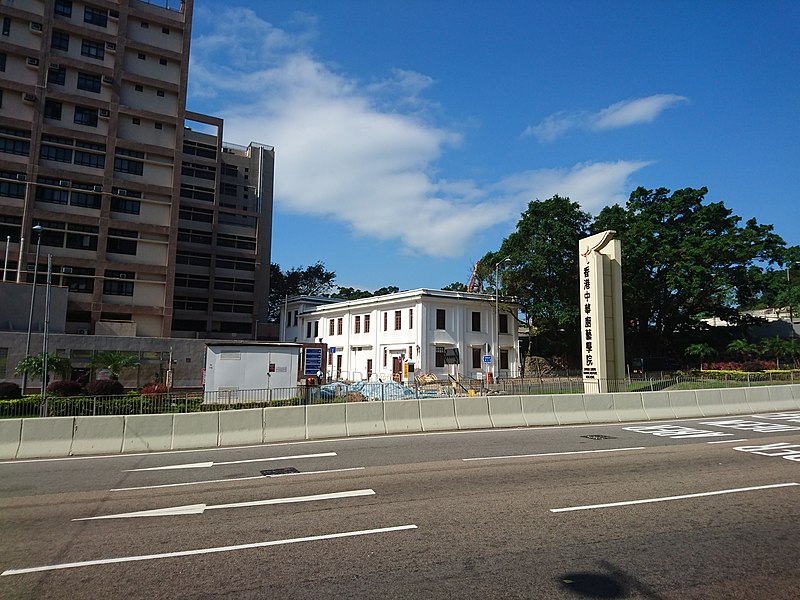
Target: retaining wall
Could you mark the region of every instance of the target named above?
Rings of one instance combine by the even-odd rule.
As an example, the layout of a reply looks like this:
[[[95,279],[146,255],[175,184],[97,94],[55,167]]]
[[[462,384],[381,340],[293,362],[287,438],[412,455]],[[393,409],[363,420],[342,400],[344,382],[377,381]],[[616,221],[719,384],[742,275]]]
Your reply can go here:
[[[100,454],[133,453],[178,449],[205,448],[284,441],[413,432],[501,427],[604,423],[712,417],[782,411],[800,410],[800,384],[764,387],[604,394],[581,394],[447,398],[269,408],[186,414],[0,419],[0,459],[51,457]]]

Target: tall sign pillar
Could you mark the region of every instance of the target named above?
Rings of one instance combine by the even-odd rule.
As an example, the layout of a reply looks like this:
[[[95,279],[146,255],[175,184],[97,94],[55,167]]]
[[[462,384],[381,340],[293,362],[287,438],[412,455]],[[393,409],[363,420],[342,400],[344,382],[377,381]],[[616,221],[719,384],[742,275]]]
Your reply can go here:
[[[580,320],[581,330],[581,348],[583,379],[585,393],[600,393],[620,391],[624,382],[625,373],[624,338],[622,295],[621,242],[614,239],[615,231],[608,230],[579,241]]]

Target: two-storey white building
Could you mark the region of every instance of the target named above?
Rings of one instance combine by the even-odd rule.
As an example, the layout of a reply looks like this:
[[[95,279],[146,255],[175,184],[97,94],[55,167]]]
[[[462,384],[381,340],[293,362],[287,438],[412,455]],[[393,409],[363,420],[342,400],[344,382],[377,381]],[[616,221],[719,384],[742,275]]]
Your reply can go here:
[[[496,305],[495,296],[464,292],[423,289],[417,289],[382,296],[346,301],[304,296],[289,299],[281,311],[281,341],[326,343],[329,347],[327,378],[355,380],[400,380],[409,369],[417,376],[430,373],[442,378],[452,375],[475,379],[492,375],[499,378],[515,377],[519,374],[517,305],[515,299],[501,297]],[[459,364],[452,364],[455,353],[457,349]]]

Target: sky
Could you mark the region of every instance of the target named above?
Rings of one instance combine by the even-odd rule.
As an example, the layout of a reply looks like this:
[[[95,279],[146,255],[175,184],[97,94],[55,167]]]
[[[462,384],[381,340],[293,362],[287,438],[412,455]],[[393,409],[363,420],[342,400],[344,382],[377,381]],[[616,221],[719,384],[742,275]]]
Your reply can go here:
[[[708,201],[721,201],[739,217],[773,225],[788,245],[800,245],[800,67],[800,2],[732,0],[613,1],[454,0],[195,0],[187,109],[225,118],[224,141],[246,146],[251,140],[276,147],[272,258],[283,270],[323,262],[341,286],[370,290],[393,285],[402,290],[468,282],[476,259],[498,248],[530,201],[565,195],[594,216],[606,205],[624,204],[633,189],[708,187]]]

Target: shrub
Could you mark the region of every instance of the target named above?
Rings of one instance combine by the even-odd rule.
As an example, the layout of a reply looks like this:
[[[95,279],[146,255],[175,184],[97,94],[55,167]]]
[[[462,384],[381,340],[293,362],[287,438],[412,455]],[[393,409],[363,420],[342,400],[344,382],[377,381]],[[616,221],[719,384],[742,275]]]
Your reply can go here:
[[[48,394],[58,397],[72,397],[81,395],[83,392],[83,387],[79,382],[70,380],[62,380],[58,381],[55,381],[48,385],[47,390]]]
[[[93,396],[105,396],[120,395],[124,394],[124,386],[119,381],[113,380],[101,380],[89,382],[86,387],[87,394]]]
[[[746,361],[741,366],[741,370],[745,372],[752,373],[764,372],[764,367],[761,362],[755,361]]]
[[[147,383],[141,390],[141,394],[145,396],[151,396],[156,395],[167,394],[169,391],[168,387],[162,383]]]
[[[12,382],[0,382],[0,399],[18,399],[22,397],[20,385]]]

